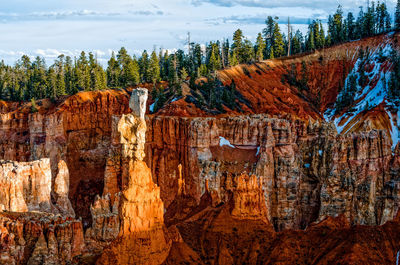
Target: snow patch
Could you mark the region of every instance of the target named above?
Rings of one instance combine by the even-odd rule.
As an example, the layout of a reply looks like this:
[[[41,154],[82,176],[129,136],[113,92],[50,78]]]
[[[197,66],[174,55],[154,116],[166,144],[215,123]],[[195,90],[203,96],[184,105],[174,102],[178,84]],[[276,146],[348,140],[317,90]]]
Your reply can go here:
[[[260,152],[260,145],[259,147],[258,145],[257,150],[256,156],[258,156]]]
[[[305,167],[306,168],[310,168],[310,163],[309,165],[308,163],[304,165]]]
[[[387,91],[385,84],[387,86],[390,76],[390,72],[384,73],[384,62],[380,62],[381,55],[388,57],[392,51],[392,46],[389,44],[381,44],[376,50],[364,55],[364,60],[366,60],[366,65],[375,65],[371,72],[364,74],[369,77],[369,82],[363,89],[359,84],[360,74],[361,68],[364,64],[362,59],[358,58],[352,70],[346,78],[344,87],[347,87],[350,81],[350,76],[355,76],[357,85],[354,101],[357,102],[351,109],[351,111],[345,112],[342,116],[334,118],[335,113],[335,109],[328,109],[324,114],[325,121],[330,121],[334,119],[333,121],[339,134],[344,134],[350,131],[352,127],[351,127],[344,131],[344,128],[350,123],[363,111],[370,108],[374,108],[384,102],[387,97]],[[343,89],[338,96],[339,99],[346,91]],[[375,86],[371,88],[374,80],[378,80]],[[348,119],[341,125],[339,125],[344,119]],[[358,122],[354,122],[355,125]],[[380,48],[382,49],[380,53]]]
[[[219,139],[220,137],[220,144],[219,142],[220,147],[227,146],[232,147],[230,148],[235,148],[235,146],[230,143],[229,140],[225,139],[225,138],[220,136]]]
[[[393,151],[396,147],[400,139],[400,117],[400,109],[398,109],[397,116],[397,121],[390,111],[386,111],[389,116],[391,124],[391,136],[393,145],[392,146]]]
[[[178,100],[180,98],[175,98],[170,102],[172,103]]]
[[[318,151],[320,156],[324,155],[323,154],[323,150],[320,150]]]
[[[155,102],[149,106],[149,108],[150,112],[154,112],[154,109],[156,102]]]

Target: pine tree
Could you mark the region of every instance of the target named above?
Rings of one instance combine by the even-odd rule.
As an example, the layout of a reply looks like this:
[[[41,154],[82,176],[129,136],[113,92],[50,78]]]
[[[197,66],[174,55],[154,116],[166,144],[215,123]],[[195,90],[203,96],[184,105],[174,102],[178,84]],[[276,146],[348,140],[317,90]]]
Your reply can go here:
[[[65,95],[65,88],[64,69],[64,55],[59,55],[57,61],[56,59],[54,66],[53,64],[55,75],[56,75],[55,92],[55,97],[58,97],[62,95]]]
[[[229,56],[229,65],[231,66],[235,66],[239,64],[237,52],[236,51],[232,51],[230,55]]]
[[[169,73],[168,80],[170,87],[177,85],[179,81],[178,80],[177,62],[176,55],[174,54],[170,56],[169,63]]]
[[[387,21],[386,17],[388,13],[387,10],[385,3],[380,4],[378,1],[378,3],[375,11],[376,13],[377,33],[380,33],[385,32],[386,28],[386,21]]]
[[[274,59],[275,58],[274,47],[273,46],[270,48],[270,52],[269,57],[270,59]]]
[[[345,35],[343,21],[343,13],[341,5],[339,5],[336,12],[333,17],[331,21],[329,21],[330,25],[329,24],[329,29],[332,40],[332,44],[340,43],[341,42],[345,40]]]
[[[238,29],[234,32],[233,36],[233,40],[232,49],[235,51],[240,51],[238,50],[242,47],[243,41],[243,34],[242,30]]]
[[[57,98],[57,77],[55,71],[53,67],[50,67],[48,71],[47,78],[47,86],[46,97],[53,99],[53,100]]]
[[[200,44],[196,44],[193,52],[194,60],[193,59],[194,63],[194,69],[196,70],[201,66],[202,62],[202,57],[203,57],[201,48]]]
[[[247,39],[245,39],[243,45],[240,61],[242,63],[249,63],[253,62],[255,58],[255,54],[253,44]]]
[[[140,82],[139,64],[136,58],[135,57],[133,58],[128,60],[127,63],[124,67],[124,71],[125,79],[124,77],[126,87],[130,87],[138,85]]]
[[[319,40],[318,40],[320,47],[318,48],[322,48],[325,47],[325,32],[321,21],[319,21],[319,30],[320,28],[319,36]]]
[[[121,84],[119,84],[120,74],[121,71],[120,66],[117,60],[116,59],[114,51],[113,51],[110,59],[108,62],[108,66],[106,71],[107,73],[107,86],[113,88],[113,87],[117,87]]]
[[[395,29],[400,29],[400,0],[397,1],[397,2],[395,14],[395,26],[394,24]]]
[[[160,66],[159,61],[157,55],[155,51],[153,51],[151,55],[150,61],[149,64],[149,71],[148,69],[149,74],[149,78],[153,84],[160,81]]]
[[[300,30],[297,30],[293,37],[292,42],[292,54],[297,54],[302,52],[303,50],[303,46],[302,48],[303,42],[303,36]]]
[[[186,81],[186,80],[188,76],[188,74],[185,67],[183,67],[181,71],[180,78],[182,82]]]
[[[285,55],[285,50],[283,38],[282,34],[281,34],[279,26],[277,22],[275,22],[273,36],[273,55],[275,58],[280,57]]]
[[[84,91],[90,90],[90,76],[88,60],[84,51],[82,51],[80,56],[78,60],[77,61],[77,71],[76,76],[78,84],[78,86],[80,90],[86,90]]]
[[[315,37],[313,24],[309,24],[308,31],[308,36],[307,40],[306,45],[307,50],[311,51],[315,50]]]
[[[46,93],[46,68],[44,59],[42,59],[38,55],[32,65],[33,71],[31,78],[32,93],[32,97],[40,99],[45,97]]]
[[[332,33],[333,34],[335,30],[333,18],[331,15],[329,15],[328,20],[328,32],[325,43],[328,45],[330,45],[334,44],[333,39]]]
[[[208,61],[208,69],[212,72],[216,71],[217,69],[218,71],[219,66],[218,61],[215,55],[214,48],[213,46],[212,49],[210,52],[210,57]]]
[[[107,86],[106,78],[106,74],[101,66],[98,62],[96,57],[90,51],[89,56],[89,62],[90,82],[90,90],[96,91],[105,89]]]
[[[354,16],[352,12],[349,12],[347,16],[347,21],[346,19],[347,24],[346,29],[347,27],[347,32],[346,36],[347,40],[354,40],[355,38],[355,27]]]
[[[257,37],[255,51],[256,49],[256,56],[255,56],[257,61],[262,61],[264,58],[264,51],[266,47],[266,45],[261,33],[259,33]]]
[[[168,80],[169,72],[169,57],[168,50],[165,50],[165,51],[162,57],[161,68],[162,68],[161,75],[162,80]]]
[[[375,9],[374,4],[373,2],[372,6],[368,6],[367,11],[365,14],[363,21],[363,31],[362,29],[363,35],[361,36],[366,37],[373,36],[375,33]]]
[[[198,74],[196,74],[200,77],[201,76],[207,76],[208,74],[208,70],[206,65],[205,64],[201,64],[201,65],[198,70]]]
[[[73,73],[73,68],[74,68],[71,57],[69,56],[67,56],[65,60],[65,73],[64,77],[65,81],[65,89],[67,94],[72,95],[78,92],[77,89],[77,87]]]
[[[274,19],[270,16],[269,15],[266,21],[265,20],[266,28],[263,29],[263,35],[266,41],[266,49],[265,53],[267,58],[270,58],[271,53],[271,49],[273,45],[273,36],[275,23]],[[273,55],[273,52],[272,53]]]
[[[229,41],[227,38],[227,40],[223,42],[222,47],[222,56],[221,60],[222,58],[222,63],[223,67],[227,67],[229,64],[229,56],[230,50]]]
[[[386,12],[385,27],[385,31],[390,31],[392,28],[391,22],[392,23],[390,15],[388,11]]]
[[[151,82],[149,74],[149,65],[150,63],[148,54],[146,50],[143,51],[142,55],[139,60],[139,65],[141,80],[143,82]]]

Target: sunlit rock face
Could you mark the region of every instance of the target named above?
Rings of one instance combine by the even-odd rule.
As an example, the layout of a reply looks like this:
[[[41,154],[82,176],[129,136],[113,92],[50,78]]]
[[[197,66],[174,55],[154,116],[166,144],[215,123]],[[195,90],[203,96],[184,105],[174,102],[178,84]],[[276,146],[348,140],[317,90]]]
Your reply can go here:
[[[65,161],[61,160],[60,160],[58,164],[57,174],[54,181],[54,192],[56,199],[56,206],[60,213],[64,216],[68,216],[75,217],[75,213],[71,203],[68,196],[69,196],[69,171]]]
[[[134,90],[133,90],[130,98],[129,105],[129,106],[132,111],[132,115],[142,120],[144,120],[146,111],[146,104],[148,97],[148,90],[144,88],[138,88]]]
[[[55,198],[55,203],[51,201],[52,191],[52,177],[49,159],[42,159],[37,161],[27,162],[0,161],[0,188],[2,196],[0,196],[0,208],[5,211],[14,212],[44,212],[74,217],[75,215],[74,211],[68,197],[69,189],[69,173],[66,164],[63,160],[59,160],[57,174],[54,181],[54,186],[53,190]]]
[[[133,90],[130,102],[130,106],[133,111],[131,114],[123,115],[118,122],[118,127],[116,132],[120,141],[116,145],[116,150],[121,150],[120,155],[122,177],[122,188],[119,211],[119,218],[121,222],[119,231],[119,235],[110,246],[106,249],[97,262],[97,264],[161,264],[167,257],[170,245],[165,237],[163,229],[164,225],[163,218],[164,208],[163,203],[160,197],[160,189],[153,181],[151,171],[143,161],[144,155],[144,148],[146,132],[146,122],[144,118],[147,95],[147,89],[138,89]],[[111,173],[119,170],[111,169],[113,166],[112,160],[107,164],[106,183],[112,186],[118,182],[114,179],[117,175]],[[117,189],[107,186],[107,191],[112,191]],[[112,149],[109,158],[112,159]],[[120,195],[114,194],[114,198]]]
[[[54,206],[52,205],[50,197],[51,193],[51,176],[50,163],[49,159],[42,159],[42,160],[30,162],[26,162],[0,161],[0,192],[3,196],[0,196],[0,208],[7,211],[18,212],[38,211],[47,212],[54,212]]]

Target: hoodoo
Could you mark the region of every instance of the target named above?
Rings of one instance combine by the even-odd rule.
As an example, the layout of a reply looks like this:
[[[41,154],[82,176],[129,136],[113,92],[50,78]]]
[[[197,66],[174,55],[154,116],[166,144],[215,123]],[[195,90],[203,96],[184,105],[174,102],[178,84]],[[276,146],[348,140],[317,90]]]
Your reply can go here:
[[[146,128],[146,122],[144,118],[147,98],[148,94],[147,89],[140,88],[133,91],[131,97],[129,105],[133,112],[130,114],[122,115],[118,123],[118,129],[122,151],[122,166],[123,170],[122,179],[122,188],[119,212],[119,216],[121,224],[119,234],[110,247],[105,250],[97,262],[97,264],[161,264],[167,257],[170,246],[164,234],[164,223],[163,219],[164,207],[160,197],[160,189],[153,181],[151,171],[143,160],[144,156],[144,152]]]

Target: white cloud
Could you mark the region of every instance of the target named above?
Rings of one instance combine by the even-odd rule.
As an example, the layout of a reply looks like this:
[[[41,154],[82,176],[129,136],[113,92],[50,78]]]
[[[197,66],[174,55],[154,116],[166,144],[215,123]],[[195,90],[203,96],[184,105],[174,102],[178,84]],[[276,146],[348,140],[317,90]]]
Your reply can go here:
[[[240,6],[253,7],[266,8],[289,7],[294,7],[319,8],[323,9],[328,10],[336,9],[339,4],[343,6],[346,9],[356,9],[360,6],[366,6],[366,0],[330,0],[326,1],[314,0],[272,0],[267,1],[263,0],[192,0],[192,4],[196,6],[201,5],[205,3],[221,6],[229,7]],[[391,0],[386,3],[393,8],[395,0]]]

